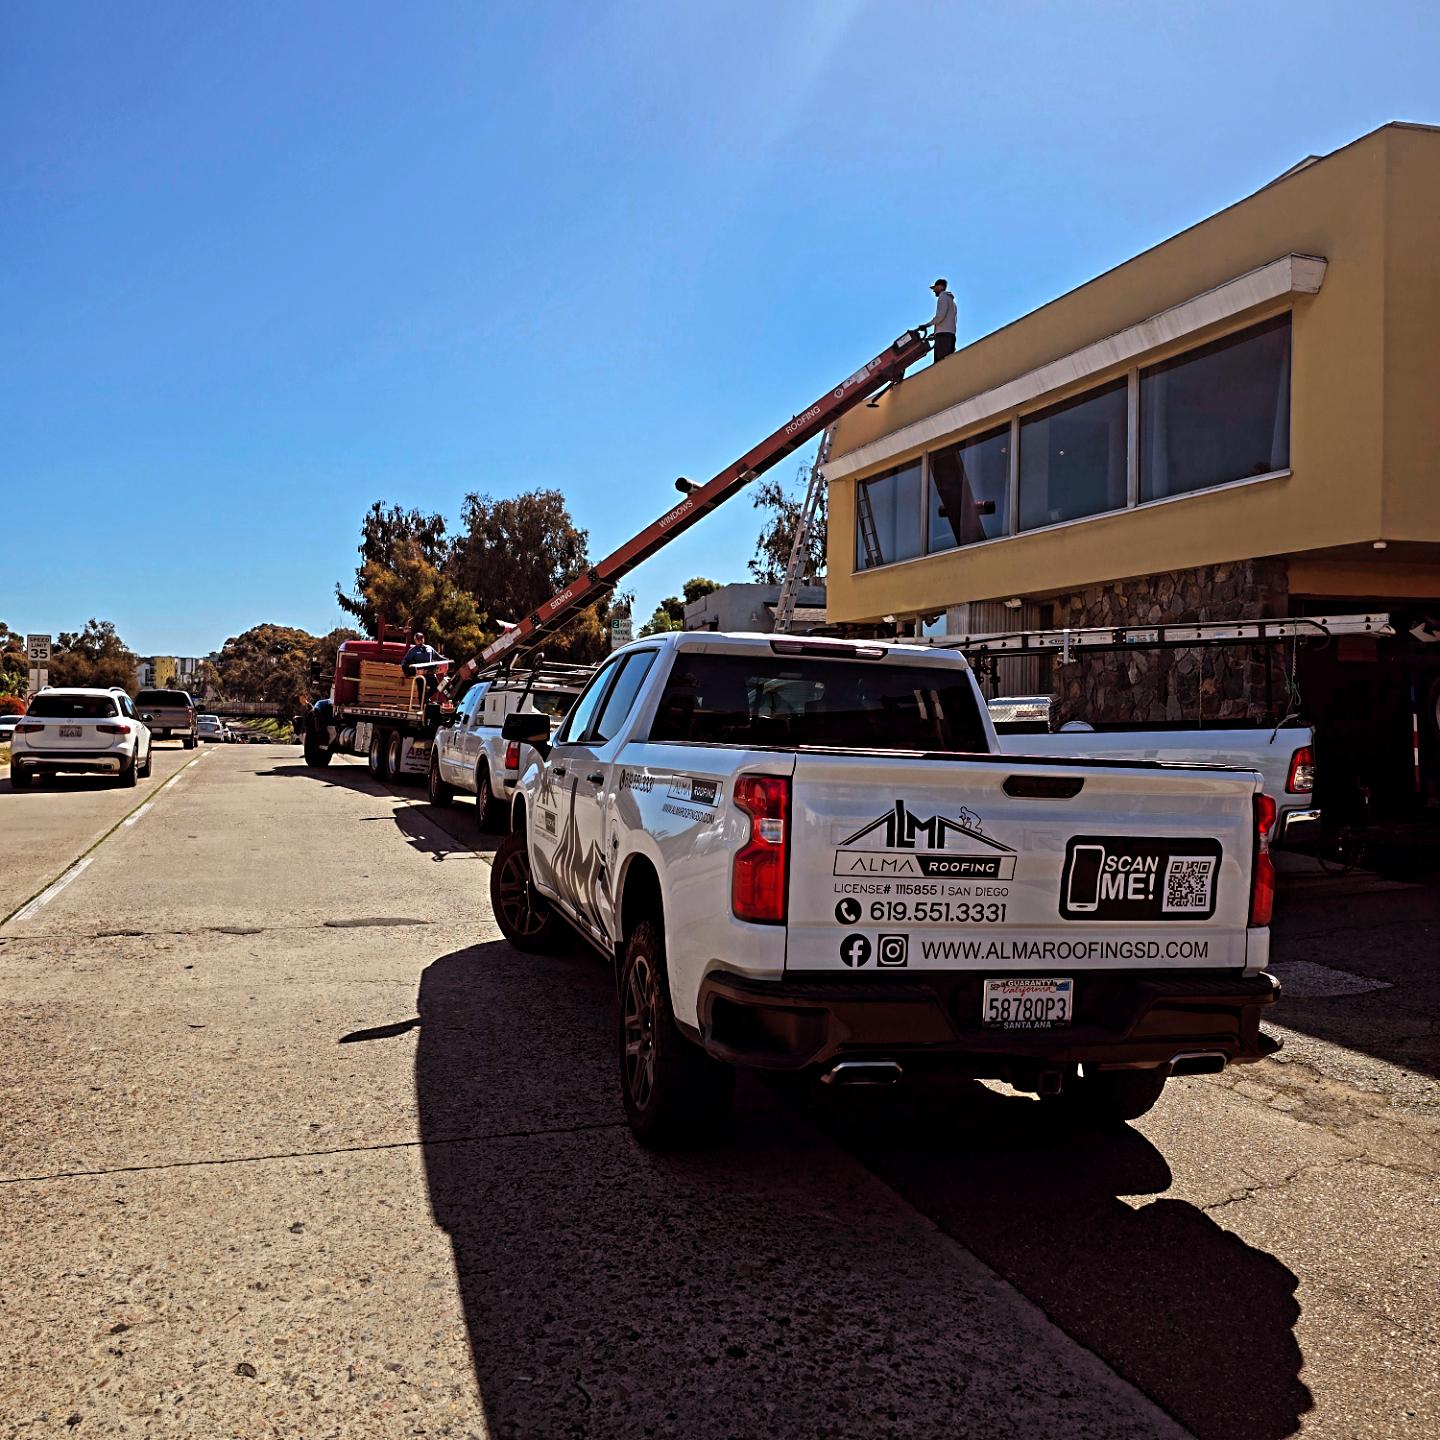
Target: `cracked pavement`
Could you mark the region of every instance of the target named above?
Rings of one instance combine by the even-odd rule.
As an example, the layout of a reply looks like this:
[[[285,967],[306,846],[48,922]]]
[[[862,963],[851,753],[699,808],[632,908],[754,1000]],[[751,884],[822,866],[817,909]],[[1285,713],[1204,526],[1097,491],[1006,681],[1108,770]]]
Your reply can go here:
[[[1429,1436],[1440,1425],[1435,1277],[1440,904],[1434,890],[1298,872],[1283,889],[1275,959],[1320,967],[1272,1012],[1286,1048],[1261,1066],[1173,1083],[1151,1117],[1109,1136],[1063,1136],[1035,1100],[961,1083],[898,1096],[801,1097],[746,1083],[731,1141],[708,1154],[657,1158],[636,1149],[618,1114],[607,977],[588,956],[521,957],[500,941],[486,902],[488,851],[468,804],[435,812],[415,789],[384,788],[348,762],[310,773],[289,747],[216,749],[155,798],[188,755],[160,749],[153,787],[124,797],[92,785],[0,793],[2,913],[17,910],[88,850],[92,865],[33,915],[0,926],[0,997],[9,1050],[0,1081],[0,1237],[4,1290],[0,1433],[159,1436],[799,1435],[1014,1436]]]

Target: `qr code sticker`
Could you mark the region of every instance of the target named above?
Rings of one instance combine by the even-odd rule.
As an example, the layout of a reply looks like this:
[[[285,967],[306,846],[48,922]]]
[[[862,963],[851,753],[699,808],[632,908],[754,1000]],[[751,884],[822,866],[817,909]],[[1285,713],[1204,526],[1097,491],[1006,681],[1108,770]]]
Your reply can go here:
[[[1177,856],[1169,857],[1165,873],[1163,911],[1167,913],[1199,912],[1204,913],[1211,909],[1214,872],[1217,861],[1213,856]]]

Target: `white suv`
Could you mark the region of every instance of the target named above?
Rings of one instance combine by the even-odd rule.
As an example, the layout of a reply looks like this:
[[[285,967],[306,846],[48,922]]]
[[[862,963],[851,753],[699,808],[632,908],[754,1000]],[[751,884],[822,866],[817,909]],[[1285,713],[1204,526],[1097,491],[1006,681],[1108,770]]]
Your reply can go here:
[[[11,783],[14,788],[30,787],[37,774],[82,773],[111,773],[127,786],[152,773],[152,743],[150,730],[126,693],[117,690],[57,688],[41,690],[30,699],[26,714],[15,727],[11,743]]]

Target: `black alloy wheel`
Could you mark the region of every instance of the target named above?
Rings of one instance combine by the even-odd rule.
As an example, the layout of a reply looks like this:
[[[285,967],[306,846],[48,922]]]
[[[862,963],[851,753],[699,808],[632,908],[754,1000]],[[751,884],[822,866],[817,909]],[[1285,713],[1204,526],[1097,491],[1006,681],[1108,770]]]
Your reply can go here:
[[[646,920],[634,926],[627,940],[621,973],[618,1033],[620,1076],[624,1106],[631,1129],[642,1144],[654,1149],[672,1149],[706,1143],[723,1128],[731,1106],[735,1081],[735,1068],[708,1055],[699,1043],[681,1033],[673,1012],[666,966],[663,922]]]
[[[491,868],[490,893],[492,908],[503,935],[515,948],[528,953],[544,954],[557,952],[564,942],[564,923],[534,886],[525,834],[508,835],[495,852]]]

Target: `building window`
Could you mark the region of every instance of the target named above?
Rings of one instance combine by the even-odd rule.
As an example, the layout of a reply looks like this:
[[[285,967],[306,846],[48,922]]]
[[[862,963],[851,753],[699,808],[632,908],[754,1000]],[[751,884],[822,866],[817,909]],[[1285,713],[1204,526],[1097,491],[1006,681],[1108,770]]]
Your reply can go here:
[[[1127,505],[1126,448],[1127,426],[1127,379],[1123,379],[1021,419],[1019,467],[1019,529],[1026,530],[1123,508]]]
[[[929,457],[929,514],[927,550],[932,553],[1008,534],[1008,507],[1011,431],[1008,425],[989,433],[966,440],[932,453]],[[993,513],[981,513],[987,502],[993,507]]]
[[[1140,500],[1154,500],[1289,468],[1291,323],[1289,314],[1144,370],[1140,377]]]
[[[858,484],[856,488],[856,570],[862,570],[918,556],[922,553],[921,530],[921,465],[916,461],[893,472]]]

